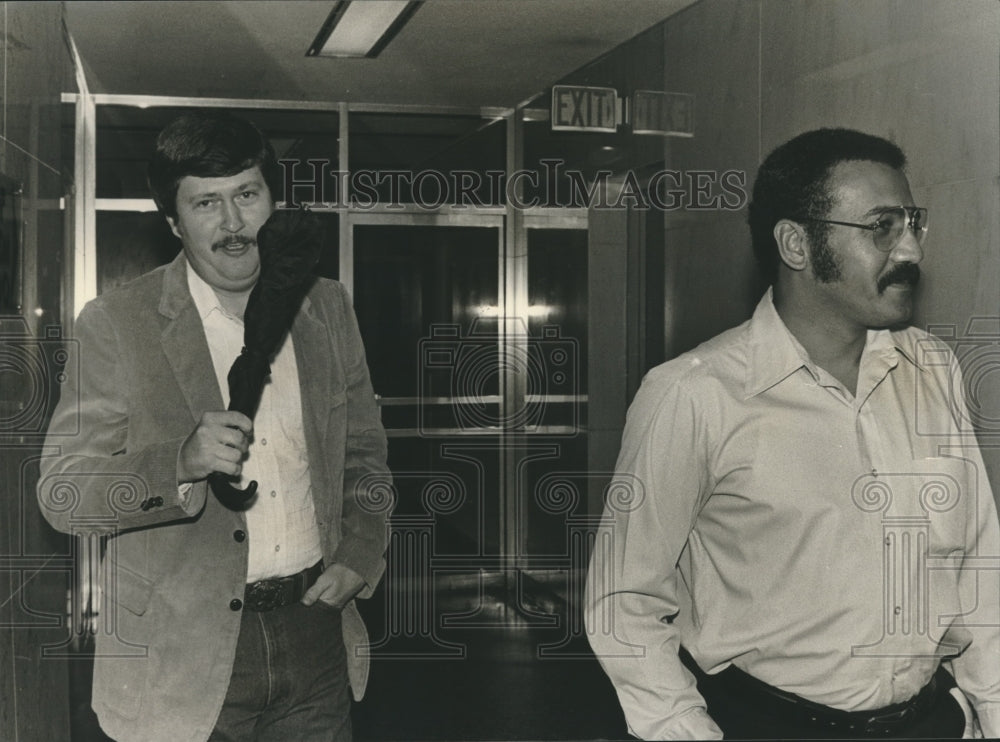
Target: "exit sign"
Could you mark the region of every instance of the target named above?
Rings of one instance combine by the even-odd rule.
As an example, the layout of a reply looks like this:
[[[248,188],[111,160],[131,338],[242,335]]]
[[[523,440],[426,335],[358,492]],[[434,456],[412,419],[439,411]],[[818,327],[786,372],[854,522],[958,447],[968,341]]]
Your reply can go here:
[[[620,111],[621,102],[614,88],[582,86],[557,85],[552,87],[551,108],[551,129],[555,131],[581,131],[614,133],[622,119]]]
[[[638,90],[633,94],[632,117],[632,132],[636,134],[654,134],[689,137],[694,137],[694,95],[644,90]]]

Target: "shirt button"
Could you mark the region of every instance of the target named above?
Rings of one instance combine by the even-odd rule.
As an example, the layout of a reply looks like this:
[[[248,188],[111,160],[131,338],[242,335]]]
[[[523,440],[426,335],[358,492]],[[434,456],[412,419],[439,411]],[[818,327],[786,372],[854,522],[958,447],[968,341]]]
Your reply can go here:
[[[246,537],[246,533],[242,530],[237,530],[233,532],[233,537],[236,542],[241,543],[245,541]]]
[[[232,611],[239,611],[243,606],[243,602],[239,599],[234,599],[230,602],[229,606]]]
[[[266,438],[262,438],[261,440],[261,444],[266,446],[267,444],[267,440]]]
[[[280,550],[280,545],[276,545],[275,548],[275,552],[279,552]]]
[[[270,495],[272,498],[276,497],[276,491],[272,490],[270,493]]]
[[[902,608],[899,606],[895,606],[894,610],[894,614],[899,616],[902,612]]]

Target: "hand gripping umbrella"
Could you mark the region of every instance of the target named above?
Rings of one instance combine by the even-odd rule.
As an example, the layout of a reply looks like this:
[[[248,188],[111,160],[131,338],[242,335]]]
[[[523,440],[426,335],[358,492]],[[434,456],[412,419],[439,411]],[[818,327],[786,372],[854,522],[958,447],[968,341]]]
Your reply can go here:
[[[260,270],[258,281],[250,293],[244,315],[244,347],[232,366],[227,377],[230,394],[229,410],[238,411],[253,419],[260,401],[264,385],[270,373],[270,363],[286,336],[306,294],[315,279],[313,271],[319,259],[322,229],[318,219],[304,208],[296,210],[275,210],[259,231],[257,236]],[[207,477],[212,490],[221,503],[231,509],[238,510],[247,507],[256,493],[258,483],[252,480],[245,491],[233,486],[232,478],[218,472],[214,472]]]

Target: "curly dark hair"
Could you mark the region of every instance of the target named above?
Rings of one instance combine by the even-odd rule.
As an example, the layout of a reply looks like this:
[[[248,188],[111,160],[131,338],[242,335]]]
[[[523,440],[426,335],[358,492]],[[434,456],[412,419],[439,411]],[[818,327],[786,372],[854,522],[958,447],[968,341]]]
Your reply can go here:
[[[211,110],[194,110],[183,114],[168,124],[158,135],[156,147],[148,168],[148,183],[158,207],[163,214],[171,218],[177,218],[176,196],[180,180],[185,176],[208,177],[228,177],[258,165],[273,198],[276,198],[281,182],[280,170],[273,148],[257,127],[250,122],[225,111]]]
[[[828,189],[829,177],[834,167],[842,161],[871,161],[884,164],[901,171],[906,163],[905,155],[899,147],[886,139],[854,130],[841,128],[823,128],[798,135],[771,152],[760,166],[754,186],[748,216],[753,249],[759,264],[766,277],[772,281],[776,278],[779,264],[778,250],[773,233],[775,224],[782,219],[826,218],[832,205],[832,197]],[[830,225],[806,221],[803,225],[811,244],[823,244]]]

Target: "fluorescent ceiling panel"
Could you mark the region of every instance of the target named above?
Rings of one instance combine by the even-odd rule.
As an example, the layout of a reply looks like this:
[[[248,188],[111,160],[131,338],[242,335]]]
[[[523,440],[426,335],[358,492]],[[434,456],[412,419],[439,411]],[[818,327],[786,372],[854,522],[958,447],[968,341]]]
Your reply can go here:
[[[368,0],[363,2],[355,1],[336,6],[331,14],[332,28],[322,46],[316,51],[322,35],[327,31],[324,27],[308,53],[314,56],[345,57],[360,57],[375,56],[389,39],[390,32],[395,33],[406,19],[408,9],[412,12],[417,4],[408,0]]]

